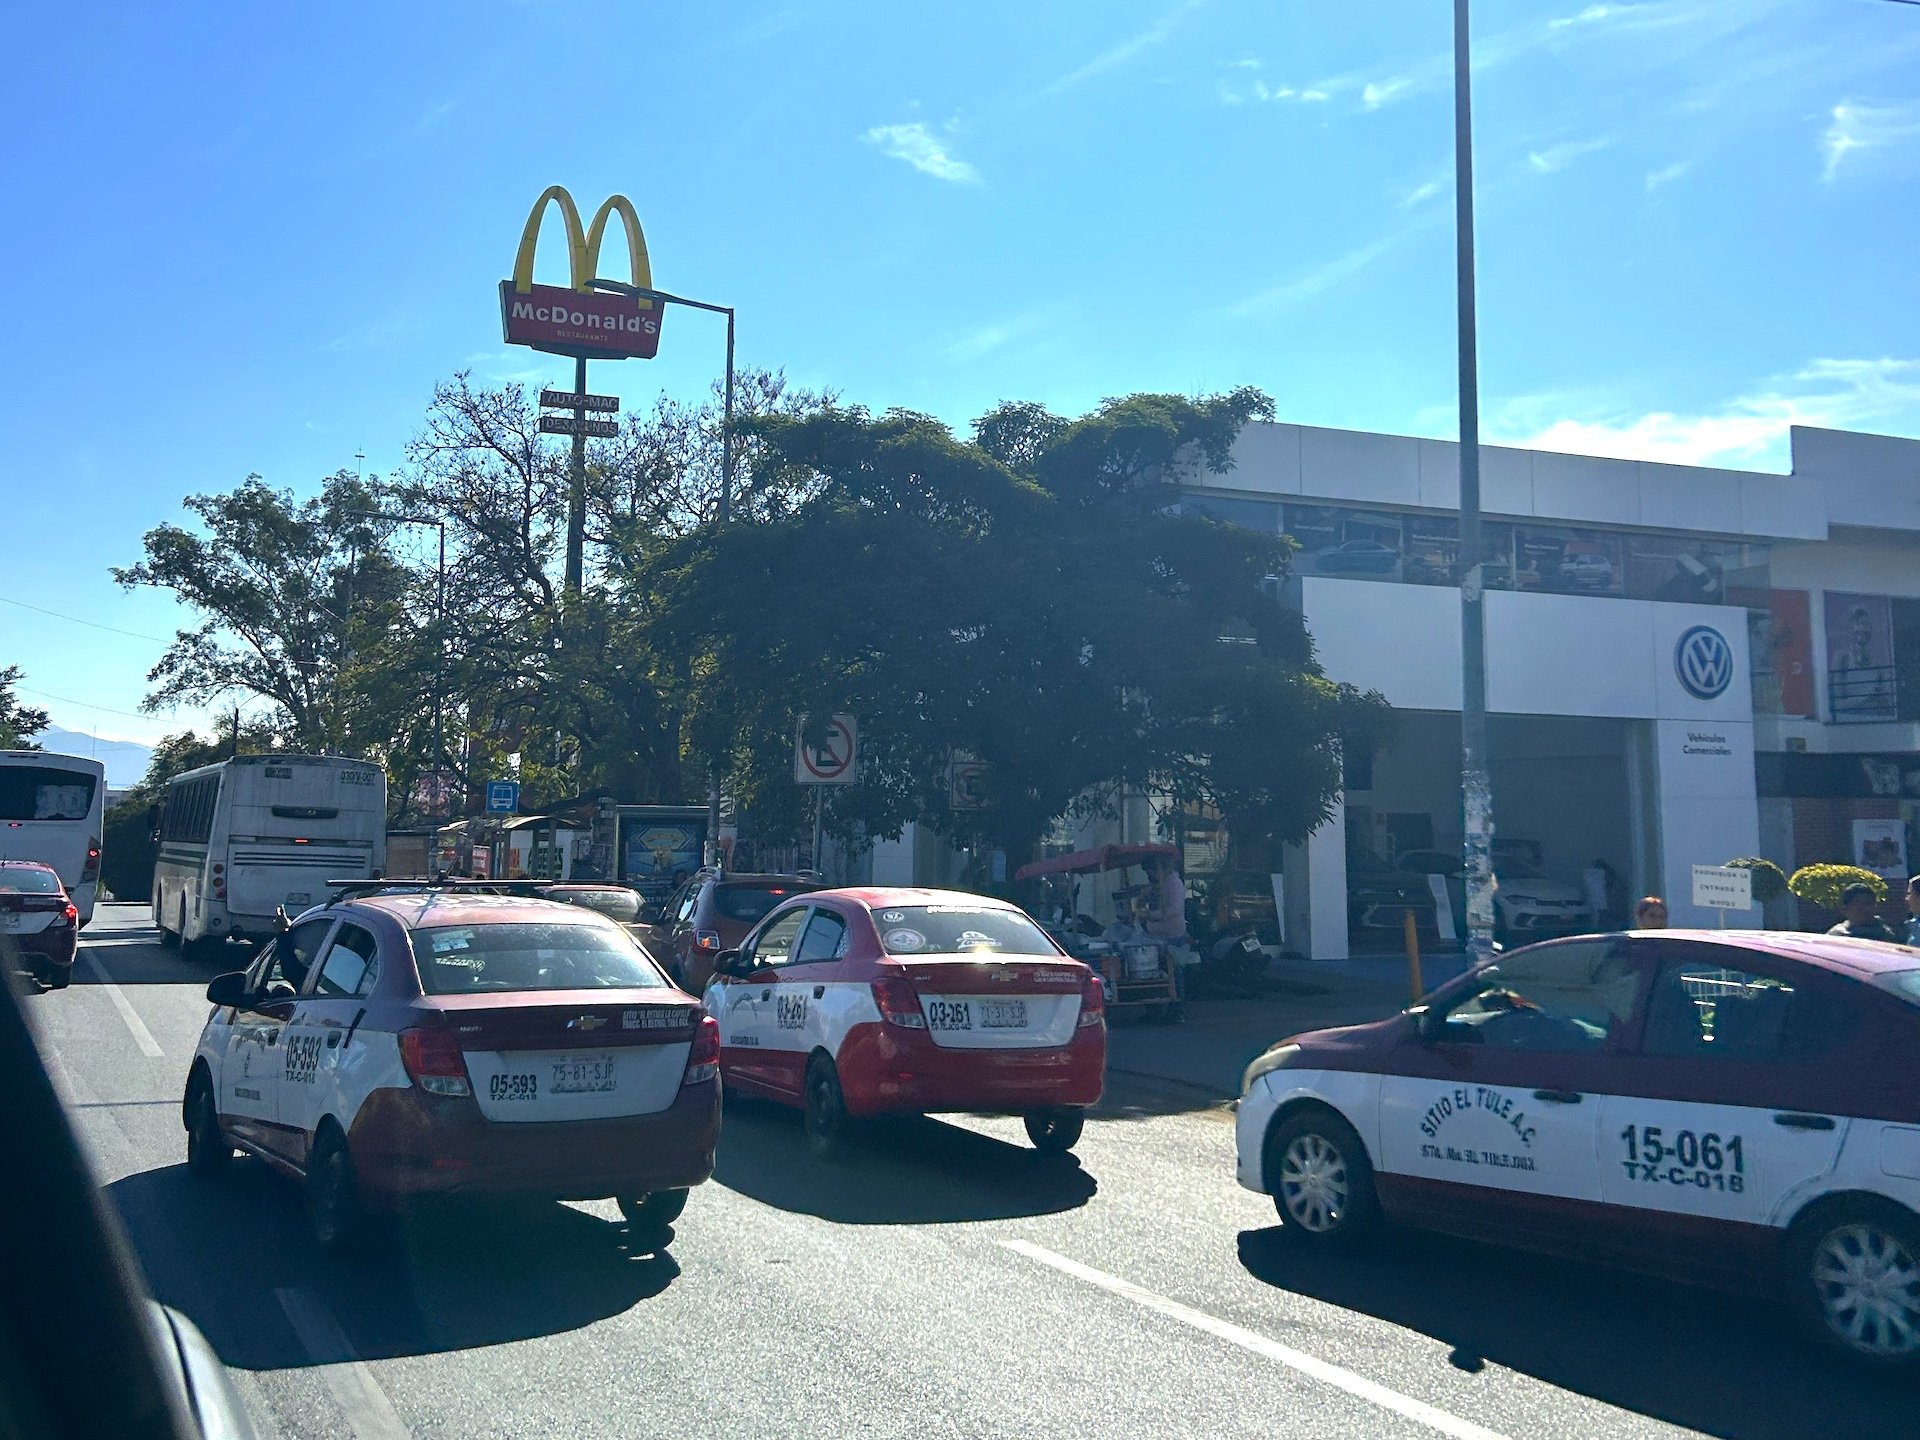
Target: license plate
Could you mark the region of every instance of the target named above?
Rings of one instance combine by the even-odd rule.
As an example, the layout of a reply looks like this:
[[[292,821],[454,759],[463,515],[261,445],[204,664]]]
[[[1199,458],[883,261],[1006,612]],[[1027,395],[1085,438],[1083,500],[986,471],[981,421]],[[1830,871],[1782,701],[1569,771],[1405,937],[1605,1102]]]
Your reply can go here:
[[[930,1030],[951,1031],[967,1031],[973,1028],[971,1008],[968,1002],[928,999],[922,1004]]]
[[[537,1100],[539,1091],[539,1076],[534,1072],[499,1073],[491,1077],[488,1083],[489,1097],[492,1101],[500,1103]]]
[[[982,1025],[989,1028],[1025,1028],[1027,1024],[1027,1001],[1018,999],[1000,1000],[989,999],[982,1002]]]
[[[549,1086],[550,1093],[567,1094],[612,1092],[616,1087],[616,1066],[614,1058],[608,1057],[572,1058],[551,1062],[552,1074]]]

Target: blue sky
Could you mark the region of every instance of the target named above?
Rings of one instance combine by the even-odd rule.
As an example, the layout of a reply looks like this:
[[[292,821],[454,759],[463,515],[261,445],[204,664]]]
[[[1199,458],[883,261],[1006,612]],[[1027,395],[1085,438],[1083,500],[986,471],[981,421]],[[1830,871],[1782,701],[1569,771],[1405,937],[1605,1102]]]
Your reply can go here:
[[[1441,0],[971,0],[967,3],[466,4],[36,6],[15,17],[1,102],[17,217],[0,238],[16,322],[0,359],[9,563],[0,572],[0,663],[22,663],[32,699],[70,728],[147,740],[202,716],[137,714],[147,670],[184,614],[161,595],[122,593],[107,576],[190,491],[227,489],[252,471],[304,493],[363,450],[372,472],[397,466],[435,381],[465,367],[482,380],[565,380],[570,363],[501,345],[496,295],[533,197],[562,182],[588,207],[615,190],[635,200],[661,287],[740,308],[740,358],[874,407],[912,406],[961,425],[1002,398],[1036,399],[1069,413],[1126,391],[1265,387],[1287,420],[1441,436],[1454,427],[1448,10]],[[1920,8],[1866,0],[1479,0],[1475,21],[1483,404],[1491,437],[1576,451],[1782,469],[1791,421],[1920,434],[1920,271],[1913,262],[1920,156]],[[642,407],[661,389],[692,397],[721,365],[720,322],[681,310],[668,317],[659,360],[596,365],[592,384]],[[541,278],[564,278],[551,224]],[[90,628],[20,608],[24,601],[115,629]],[[612,241],[602,273],[625,270]]]

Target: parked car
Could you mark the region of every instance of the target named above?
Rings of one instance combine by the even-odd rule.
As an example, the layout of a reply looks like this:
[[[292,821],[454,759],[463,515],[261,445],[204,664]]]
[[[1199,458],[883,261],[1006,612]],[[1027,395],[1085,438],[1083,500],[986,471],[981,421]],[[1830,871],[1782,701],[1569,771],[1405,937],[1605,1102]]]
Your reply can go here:
[[[1817,1337],[1862,1361],[1888,1366],[1920,1363],[1920,1069],[1896,1059],[1920,1053],[1920,954],[1909,948],[1833,937],[1681,930],[1583,937],[1524,947],[1472,969],[1394,1019],[1292,1036],[1248,1067],[1236,1116],[1239,1183],[1272,1196],[1284,1231],[1307,1246],[1357,1240],[1383,1218],[1459,1235],[1618,1264],[1658,1276],[1736,1290],[1779,1292]]]
[[[28,861],[0,860],[0,945],[13,949],[16,964],[49,990],[68,987],[76,957],[80,914],[57,874],[50,866]]]
[[[1563,556],[1559,568],[1561,581],[1572,588],[1582,590],[1606,590],[1613,586],[1616,572],[1613,563],[1606,555],[1595,552],[1579,552]]]
[[[1354,850],[1347,857],[1348,932],[1357,941],[1369,938],[1381,941],[1396,941],[1403,935],[1405,915],[1412,914],[1421,933],[1431,935],[1436,930],[1436,907],[1430,888],[1421,877],[1393,867],[1369,851]]]
[[[737,948],[752,928],[788,897],[820,889],[817,881],[791,874],[725,873],[707,869],[692,877],[669,899],[653,929],[653,947],[673,976],[689,993],[701,994],[712,976],[714,959],[724,950]]]
[[[1060,1154],[1078,1143],[1086,1110],[1103,1090],[1106,1058],[1105,1008],[1100,976],[1066,953],[1022,910],[998,899],[934,889],[827,889],[788,899],[768,915],[737,950],[723,951],[702,1003],[720,1021],[722,1074],[728,1088],[802,1108],[810,1146],[825,1159],[843,1150],[851,1127],[863,1117],[950,1111],[1019,1115],[1036,1149]]]
[[[658,1242],[714,1166],[720,1118],[718,1026],[666,977],[623,926],[584,908],[535,899],[425,888],[354,895],[305,913],[261,952],[249,970],[218,976],[206,990],[212,1006],[187,1077],[182,1109],[191,1171],[212,1176],[241,1148],[303,1182],[316,1238],[328,1249],[350,1245],[366,1216],[442,1196],[524,1195],[557,1199],[615,1198],[636,1232]]]
[[[1553,878],[1533,863],[1512,852],[1495,854],[1495,935],[1503,943],[1519,943],[1591,931],[1600,923],[1584,883]],[[1404,851],[1397,859],[1396,867],[1413,875],[1442,875],[1446,882],[1457,930],[1465,925],[1464,862],[1457,853],[1435,850]]]

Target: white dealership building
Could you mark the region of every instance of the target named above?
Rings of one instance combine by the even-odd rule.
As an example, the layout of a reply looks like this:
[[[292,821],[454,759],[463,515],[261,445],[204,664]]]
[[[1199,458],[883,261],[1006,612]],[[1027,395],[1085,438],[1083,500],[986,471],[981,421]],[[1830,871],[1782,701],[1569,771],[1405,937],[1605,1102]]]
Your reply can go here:
[[[1794,427],[1789,474],[1604,459],[1492,446],[1482,448],[1488,682],[1496,839],[1507,867],[1581,886],[1601,861],[1619,877],[1615,900],[1652,891],[1668,898],[1675,924],[1715,924],[1716,913],[1692,906],[1691,866],[1759,854],[1783,866],[1866,859],[1891,879],[1905,872],[1920,833],[1920,440]],[[1347,759],[1345,793],[1330,819],[1303,844],[1266,857],[1233,856],[1243,891],[1250,871],[1275,874],[1287,948],[1325,960],[1399,936],[1354,900],[1415,852],[1459,852],[1461,653],[1457,565],[1458,447],[1452,442],[1267,422],[1242,432],[1229,471],[1192,475],[1185,506],[1297,542],[1290,588],[1329,677],[1380,692],[1399,713],[1387,743]],[[1142,798],[1120,822],[1073,836],[1073,844],[1170,834],[1182,840],[1192,881],[1227,863],[1228,847],[1200,818],[1156,815]],[[878,883],[945,881],[944,860],[911,833],[874,849],[871,874]]]

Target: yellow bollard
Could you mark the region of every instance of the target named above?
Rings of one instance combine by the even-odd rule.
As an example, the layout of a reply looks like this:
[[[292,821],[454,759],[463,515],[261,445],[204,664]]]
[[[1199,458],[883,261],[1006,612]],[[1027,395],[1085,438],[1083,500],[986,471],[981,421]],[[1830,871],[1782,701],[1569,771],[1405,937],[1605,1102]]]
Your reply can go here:
[[[1425,993],[1422,980],[1416,920],[1410,909],[1403,916],[1404,937],[1408,968],[1411,1001],[1416,1004]]]

